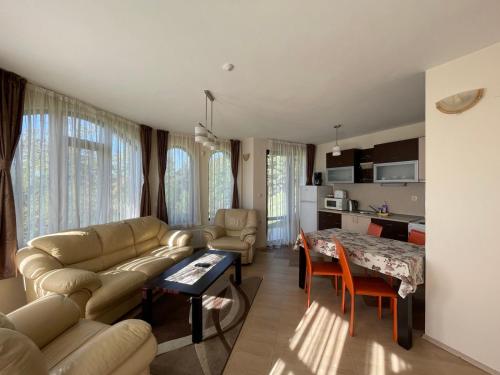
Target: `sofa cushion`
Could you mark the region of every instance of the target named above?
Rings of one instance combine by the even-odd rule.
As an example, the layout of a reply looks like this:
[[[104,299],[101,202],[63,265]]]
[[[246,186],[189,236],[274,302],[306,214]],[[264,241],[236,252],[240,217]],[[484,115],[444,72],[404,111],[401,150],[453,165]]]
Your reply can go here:
[[[69,265],[98,257],[102,254],[101,242],[100,242],[96,232],[90,228],[64,232],[42,236],[29,241],[30,246],[43,250],[55,258],[64,265]]]
[[[145,255],[147,256],[138,257],[121,263],[113,267],[114,270],[129,271],[136,271],[144,273],[149,279],[160,274],[161,273],[171,266],[175,262],[171,259],[166,257],[157,257],[149,255]]]
[[[86,306],[86,314],[94,314],[111,306],[116,302],[118,302],[131,294],[140,290],[142,286],[147,279],[147,277],[144,273],[135,271],[123,271],[111,269],[100,273],[99,276],[102,282],[102,286],[98,290],[94,291]]]
[[[243,251],[248,250],[250,245],[247,242],[241,241],[239,237],[234,237],[227,236],[218,238],[209,242],[209,247],[214,249],[229,250],[234,250]]]
[[[76,350],[93,337],[109,327],[108,325],[96,321],[88,320],[80,320],[77,324],[67,330],[61,335],[44,347],[42,351],[49,369],[53,368],[61,361]]]
[[[179,246],[175,247],[161,246],[147,253],[155,257],[164,257],[170,259],[174,262],[178,262],[193,253],[192,247],[186,246]]]
[[[159,239],[158,234],[160,230],[160,220],[151,216],[146,217],[142,217],[128,220],[124,221],[130,226],[133,233],[135,243],[135,247],[138,254],[141,254],[159,245]]]
[[[110,224],[97,225],[92,227],[97,233],[102,245],[102,261],[104,269],[106,269],[128,259],[135,257],[137,254],[134,245],[134,237],[130,226],[125,223],[108,223]]]
[[[19,332],[5,328],[0,328],[0,346],[1,350],[0,361],[0,373],[9,374],[28,374],[33,375],[48,374],[44,358],[43,358],[42,354],[35,344],[26,336]]]

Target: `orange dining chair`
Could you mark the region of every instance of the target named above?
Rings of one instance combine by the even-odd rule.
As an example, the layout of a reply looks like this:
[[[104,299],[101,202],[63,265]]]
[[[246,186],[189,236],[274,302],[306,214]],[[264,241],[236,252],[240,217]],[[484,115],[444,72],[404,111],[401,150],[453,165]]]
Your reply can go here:
[[[370,235],[378,237],[382,237],[381,236],[383,230],[383,227],[380,225],[374,223],[370,223],[368,229],[367,234]]]
[[[338,276],[342,277],[342,269],[338,263],[328,262],[314,262],[311,260],[310,251],[307,241],[307,239],[302,229],[300,229],[300,233],[305,254],[306,258],[306,274],[305,291],[307,294],[307,307],[311,306],[310,305],[310,294],[312,283],[312,276],[332,276],[332,284],[335,288],[337,294],[338,296]]]
[[[349,292],[351,297],[351,306],[349,329],[350,336],[354,336],[354,323],[355,301],[355,296],[360,295],[373,296],[378,297],[378,318],[382,319],[382,298],[387,297],[391,299],[391,308],[393,315],[393,340],[397,342],[397,293],[384,279],[375,277],[364,277],[352,276],[349,265],[345,249],[341,243],[335,237],[333,237],[343,274],[342,281],[342,303],[341,305],[342,313],[345,313],[345,293],[346,287]]]
[[[423,232],[412,229],[410,232],[408,239],[408,242],[418,245],[425,245],[425,232]]]

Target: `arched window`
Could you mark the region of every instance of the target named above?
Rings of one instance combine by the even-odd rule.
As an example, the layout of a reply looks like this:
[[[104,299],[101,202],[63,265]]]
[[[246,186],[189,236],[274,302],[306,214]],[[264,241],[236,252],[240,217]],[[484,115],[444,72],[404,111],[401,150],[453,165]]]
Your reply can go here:
[[[194,175],[194,170],[193,159],[186,149],[178,146],[170,148],[167,152],[167,164],[165,177],[166,199],[167,209],[169,220],[169,224],[174,225],[180,225],[187,226],[195,223],[195,208],[193,195]]]
[[[230,153],[225,150],[221,151],[216,151],[211,154],[208,164],[208,170],[209,182],[208,186],[209,200],[209,220],[213,220],[218,209],[231,207],[232,197],[233,180],[231,170],[231,162]]]

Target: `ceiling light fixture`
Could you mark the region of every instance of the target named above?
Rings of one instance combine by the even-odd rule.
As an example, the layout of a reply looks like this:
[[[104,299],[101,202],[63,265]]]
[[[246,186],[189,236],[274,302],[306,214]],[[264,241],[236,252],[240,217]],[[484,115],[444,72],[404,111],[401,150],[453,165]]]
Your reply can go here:
[[[340,156],[341,154],[341,150],[339,145],[338,144],[338,129],[343,125],[339,124],[334,126],[336,134],[336,143],[334,147],[332,149],[332,155],[335,156]]]
[[[225,63],[224,65],[223,63],[222,69],[226,71],[232,71],[234,69],[234,65],[230,63]]]
[[[213,151],[218,150],[219,146],[219,142],[217,136],[213,132],[213,103],[215,99],[211,92],[208,90],[204,90],[205,98],[205,125],[200,122],[195,127],[195,142],[200,143],[205,147]],[[210,100],[210,127],[209,129],[208,122],[208,100]]]

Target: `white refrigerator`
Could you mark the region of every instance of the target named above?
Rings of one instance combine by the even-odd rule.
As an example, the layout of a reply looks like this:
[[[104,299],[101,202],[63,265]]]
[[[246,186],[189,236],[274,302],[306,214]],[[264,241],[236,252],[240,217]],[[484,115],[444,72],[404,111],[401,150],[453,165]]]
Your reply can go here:
[[[316,231],[318,230],[318,210],[324,208],[324,199],[327,195],[331,195],[333,192],[333,186],[301,186],[300,191],[300,225],[305,233]]]

